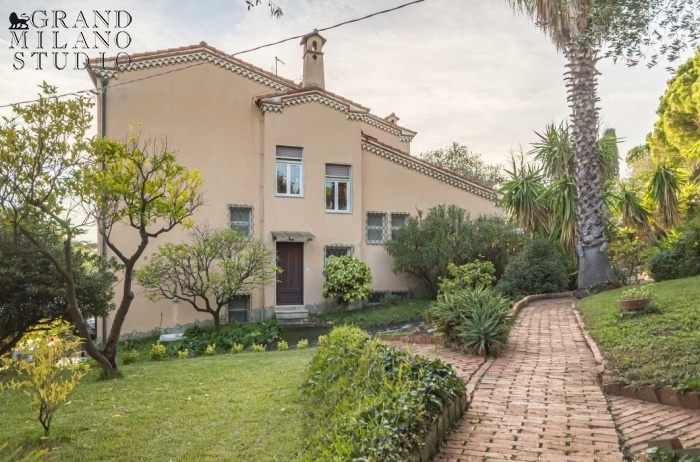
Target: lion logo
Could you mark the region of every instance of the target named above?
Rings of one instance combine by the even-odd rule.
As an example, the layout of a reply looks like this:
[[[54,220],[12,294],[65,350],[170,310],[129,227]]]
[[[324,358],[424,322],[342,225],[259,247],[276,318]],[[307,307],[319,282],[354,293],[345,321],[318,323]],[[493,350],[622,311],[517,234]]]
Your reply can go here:
[[[28,24],[29,18],[26,14],[22,14],[22,19],[14,12],[12,12],[9,17],[9,22],[10,20],[11,25],[8,29],[27,29],[29,28]]]

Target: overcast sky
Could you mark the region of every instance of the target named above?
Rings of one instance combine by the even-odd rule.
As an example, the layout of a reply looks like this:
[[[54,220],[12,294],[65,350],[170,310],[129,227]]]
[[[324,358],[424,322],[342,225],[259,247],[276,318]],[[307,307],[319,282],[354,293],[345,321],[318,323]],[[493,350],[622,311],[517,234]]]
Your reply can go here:
[[[371,108],[373,113],[383,117],[394,111],[400,118],[400,124],[418,132],[411,149],[414,154],[441,147],[455,141],[465,144],[491,162],[505,163],[511,148],[531,143],[546,123],[566,119],[568,111],[563,80],[564,60],[547,38],[524,17],[515,16],[503,0],[429,0],[397,11],[325,32],[326,88]],[[281,19],[270,18],[266,1],[249,13],[243,0],[68,1],[0,1],[0,12],[6,19],[12,11],[21,14],[50,8],[67,12],[66,24],[72,26],[81,10],[91,23],[92,10],[127,10],[134,20],[126,29],[132,41],[126,52],[134,53],[206,42],[230,54],[398,5],[406,0],[276,0],[285,12]],[[663,65],[648,71],[645,66],[633,68],[603,60],[600,65],[601,118],[604,125],[614,127],[625,140],[621,152],[643,142],[654,123],[656,106],[670,76]],[[10,50],[10,30],[0,34],[0,105],[34,97],[42,80],[59,86],[61,92],[89,89],[92,85],[86,71],[51,69],[52,64],[37,72],[26,51],[25,69],[13,70],[15,50]],[[271,71],[276,57],[285,63],[279,65],[279,75],[298,81],[302,75],[301,48],[297,40],[238,57]],[[60,30],[59,40],[75,44],[77,29]],[[113,46],[99,48],[109,56],[121,50]]]

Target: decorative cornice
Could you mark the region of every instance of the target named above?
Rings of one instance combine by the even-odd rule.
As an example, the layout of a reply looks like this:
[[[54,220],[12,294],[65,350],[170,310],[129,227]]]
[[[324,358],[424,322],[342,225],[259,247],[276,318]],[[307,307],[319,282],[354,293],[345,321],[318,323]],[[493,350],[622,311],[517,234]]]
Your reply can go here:
[[[134,61],[127,66],[122,66],[117,70],[93,68],[95,74],[109,78],[117,78],[119,72],[138,70],[165,66],[183,63],[200,61],[205,60],[238,74],[249,79],[267,86],[279,91],[286,91],[291,89],[292,87],[275,81],[258,72],[238,65],[232,62],[215,55],[207,51],[198,51],[184,54],[172,55]]]
[[[397,137],[403,142],[411,142],[416,133],[393,125],[378,118],[358,107],[339,100],[334,99],[320,92],[314,92],[312,91],[306,94],[285,96],[286,95],[273,96],[261,100],[260,107],[263,112],[282,112],[285,107],[314,102],[318,102],[338,111],[345,113],[348,120],[362,122],[380,129]]]
[[[391,150],[367,140],[362,140],[362,149],[392,161],[403,166],[421,173],[476,195],[487,199],[493,202],[497,201],[496,194],[492,191],[483,188],[462,177],[449,174],[436,167],[413,158],[406,154],[402,154]]]

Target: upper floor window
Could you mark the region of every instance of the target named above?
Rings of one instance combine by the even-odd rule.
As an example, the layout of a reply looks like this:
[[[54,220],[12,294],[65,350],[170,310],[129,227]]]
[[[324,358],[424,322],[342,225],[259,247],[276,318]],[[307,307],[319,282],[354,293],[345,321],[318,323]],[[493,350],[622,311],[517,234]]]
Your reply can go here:
[[[384,244],[387,238],[386,225],[386,219],[387,221],[386,213],[380,212],[367,212],[367,244]]]
[[[244,206],[229,206],[229,227],[236,230],[240,235],[248,237],[252,236],[252,207]]]
[[[294,196],[299,197],[303,196],[303,170],[302,165],[303,149],[298,147],[277,146],[276,151],[276,194],[284,196]]]
[[[409,214],[405,213],[391,213],[391,239],[394,240],[398,230],[406,225]]]
[[[349,212],[351,199],[350,192],[350,166],[346,165],[330,164],[326,164],[326,179],[325,183],[326,203],[326,211],[343,212]]]

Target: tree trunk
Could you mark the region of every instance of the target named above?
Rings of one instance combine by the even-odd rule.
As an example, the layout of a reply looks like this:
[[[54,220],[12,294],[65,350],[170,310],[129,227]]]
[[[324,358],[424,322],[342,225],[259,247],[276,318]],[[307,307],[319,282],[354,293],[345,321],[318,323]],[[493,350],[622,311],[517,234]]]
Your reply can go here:
[[[53,260],[55,266],[61,273],[66,283],[67,289],[68,313],[73,323],[79,334],[84,339],[84,346],[85,350],[89,356],[97,361],[102,366],[105,376],[109,378],[115,377],[119,374],[118,367],[101,352],[99,350],[90,335],[87,325],[78,305],[75,289],[75,285],[74,274],[72,266],[72,247],[71,240],[69,237],[64,243],[64,254],[66,262],[66,268],[62,272],[59,265]]]
[[[218,332],[220,328],[220,308],[216,310],[212,310],[212,314],[214,323],[214,332]]]
[[[122,290],[122,299],[115,313],[109,333],[102,353],[107,359],[111,365],[115,377],[119,375],[119,371],[117,357],[117,345],[119,340],[122,327],[131,304],[134,298],[134,294],[132,289],[133,275],[133,264],[127,262],[124,269],[124,280]],[[105,374],[110,375],[106,369]]]
[[[575,170],[574,177],[577,188],[577,214],[579,269],[578,278],[578,290],[583,291],[613,285],[615,281],[607,254],[607,239],[605,235],[605,225],[606,221],[603,197],[603,180],[601,172],[598,139],[599,121],[598,117],[597,74],[596,64],[598,60],[596,48],[583,42],[571,41],[565,48],[564,52],[568,62],[566,74],[568,98],[572,110],[571,115],[572,144],[575,160]]]

